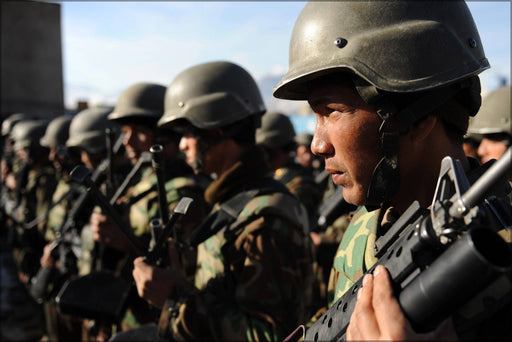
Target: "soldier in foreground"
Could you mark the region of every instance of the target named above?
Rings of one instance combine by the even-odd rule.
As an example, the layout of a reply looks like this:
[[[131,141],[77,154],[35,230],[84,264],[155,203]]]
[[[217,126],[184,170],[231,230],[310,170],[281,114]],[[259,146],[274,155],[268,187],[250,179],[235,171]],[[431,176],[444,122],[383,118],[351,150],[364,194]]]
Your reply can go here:
[[[281,340],[307,313],[311,280],[311,263],[305,211],[295,197],[280,183],[267,176],[270,170],[263,150],[255,146],[255,132],[265,108],[258,88],[253,78],[241,66],[228,62],[211,62],[188,68],[176,77],[167,90],[164,115],[159,122],[159,127],[175,127],[183,132],[180,149],[185,152],[187,160],[197,173],[214,174],[216,178],[205,191],[205,199],[214,208],[189,241],[189,245],[198,247],[198,265],[194,284],[187,282],[174,262],[169,270],[155,269],[144,263],[141,258],[135,260],[134,276],[141,296],[163,306],[159,327],[163,335],[170,339],[201,340]],[[154,290],[157,284],[169,295],[164,304]]]
[[[296,22],[291,38],[289,71],[274,89],[274,97],[295,100],[307,100],[315,113],[317,122],[311,151],[325,159],[325,166],[335,183],[344,187],[344,197],[351,204],[365,206],[356,213],[338,249],[331,276],[335,299],[339,298],[377,261],[373,253],[375,239],[383,234],[404,212],[415,199],[421,207],[428,208],[432,201],[442,159],[447,155],[459,161],[471,182],[480,176],[488,165],[482,166],[464,155],[462,144],[469,117],[477,114],[481,101],[478,74],[489,67],[477,30],[466,4],[461,1],[434,2],[408,1],[385,2],[381,1],[311,2],[306,5]],[[511,309],[510,296],[492,301],[497,305],[476,312],[461,311],[432,332],[421,335],[414,331],[394,295],[386,268],[378,265],[373,274],[365,275],[346,333],[347,340],[396,340],[431,339],[511,340]],[[496,195],[502,196],[511,189],[504,182]],[[505,277],[502,289],[510,289],[510,277]],[[495,290],[488,298],[492,298],[499,291]],[[486,307],[481,301],[476,307]]]

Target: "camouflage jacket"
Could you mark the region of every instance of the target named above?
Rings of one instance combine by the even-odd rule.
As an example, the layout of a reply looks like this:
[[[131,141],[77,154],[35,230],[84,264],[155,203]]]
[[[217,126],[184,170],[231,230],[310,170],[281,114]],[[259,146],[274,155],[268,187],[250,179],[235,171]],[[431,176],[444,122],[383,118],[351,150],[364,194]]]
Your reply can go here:
[[[53,195],[52,206],[49,210],[46,225],[46,230],[45,239],[52,242],[55,238],[55,233],[61,229],[65,222],[69,213],[78,197],[85,189],[81,185],[74,183],[70,183],[67,176],[63,176],[59,181]]]
[[[322,199],[323,191],[321,187],[316,183],[312,173],[310,170],[295,162],[291,162],[285,167],[277,169],[274,174],[274,178],[286,185],[290,192],[297,197],[307,210],[310,227],[317,217],[318,206]]]
[[[365,207],[361,207],[354,215],[337,250],[330,276],[328,288],[330,301],[329,306],[336,301],[370,268],[377,262],[373,249],[380,227],[383,222],[393,223],[398,217],[393,220],[388,219],[392,216],[392,209],[388,207],[388,210],[380,209],[368,213]],[[486,295],[481,295],[460,309],[454,316],[455,327],[461,337],[473,339],[480,334],[489,334],[488,328],[481,331],[474,330],[475,322],[480,322],[481,311],[501,311],[499,319],[494,319],[495,323],[512,318],[512,295],[512,280],[507,280],[502,277],[495,284],[490,286],[490,290],[495,293]],[[478,166],[471,160],[472,169],[467,175],[471,184],[491,165]],[[493,304],[496,300],[491,300],[489,296],[506,300],[510,303],[500,308]],[[511,189],[503,186],[496,195],[503,196]],[[512,334],[511,328],[507,334]],[[490,324],[488,319],[485,324]]]
[[[250,185],[275,183],[276,189],[250,199],[245,205],[232,224],[223,227],[198,246],[198,268],[195,279],[195,286],[185,282],[178,285],[162,311],[161,323],[167,319],[167,330],[173,338],[189,340],[280,340],[289,334],[306,315],[312,276],[310,248],[305,222],[306,215],[303,207],[282,185],[264,176],[269,171],[262,149],[252,148],[232,168],[211,184],[204,196],[214,207],[209,217],[213,217],[221,205],[244,191]]]
[[[18,220],[22,222],[30,222],[40,215],[44,215],[52,203],[53,194],[57,184],[54,167],[46,166],[36,169],[31,169],[28,173],[27,182],[25,188],[23,189],[21,203],[17,210]],[[43,221],[38,225],[38,229],[42,235],[43,233],[45,223]]]

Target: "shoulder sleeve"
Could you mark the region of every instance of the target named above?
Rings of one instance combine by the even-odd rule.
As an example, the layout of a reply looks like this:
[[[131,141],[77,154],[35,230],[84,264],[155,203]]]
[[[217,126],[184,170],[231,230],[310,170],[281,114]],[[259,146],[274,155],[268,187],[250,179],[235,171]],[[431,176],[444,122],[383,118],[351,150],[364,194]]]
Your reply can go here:
[[[329,294],[332,299],[331,304],[341,297],[365,272],[367,266],[365,260],[367,252],[367,244],[372,242],[370,236],[376,232],[379,210],[369,213],[363,206],[355,214],[345,233],[336,253],[330,277],[329,286]],[[376,238],[373,237],[373,243]]]

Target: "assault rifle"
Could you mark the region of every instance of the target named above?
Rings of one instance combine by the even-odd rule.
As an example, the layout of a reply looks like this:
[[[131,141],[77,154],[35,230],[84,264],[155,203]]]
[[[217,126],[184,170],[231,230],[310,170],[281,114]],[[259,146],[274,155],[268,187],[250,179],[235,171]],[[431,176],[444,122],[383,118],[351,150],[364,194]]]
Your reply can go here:
[[[312,231],[324,231],[329,226],[338,218],[342,215],[350,212],[355,210],[357,207],[345,201],[343,197],[343,186],[337,186],[335,191],[325,201],[319,208],[318,211],[319,216],[315,226],[312,229]]]
[[[90,204],[90,194],[84,190],[76,200],[73,206],[70,210],[64,223],[56,233],[55,231],[56,238],[50,245],[52,258],[60,260],[60,267],[59,271],[62,276],[67,277],[66,275],[77,273],[76,266],[76,260],[80,258],[82,253],[81,248],[80,230],[82,225],[79,219],[82,216],[87,216],[86,210]],[[30,291],[35,299],[41,303],[47,296],[47,290],[55,272],[53,268],[47,268],[41,267],[36,275],[31,282]],[[122,193],[130,183],[141,166],[144,162],[148,163],[150,159],[149,153],[143,153],[140,159],[140,163],[136,164],[123,183],[117,190],[112,199],[115,201]],[[99,164],[90,177],[91,181],[96,184],[101,184],[107,176],[108,171],[110,168],[111,158],[106,158]],[[120,148],[122,141],[120,137],[114,147],[114,153],[117,153]]]
[[[112,273],[103,271],[94,273],[66,282],[55,299],[61,312],[76,316],[109,322],[119,323],[129,298],[134,292],[132,284],[119,277],[115,277]],[[156,244],[148,251],[125,223],[113,205],[90,179],[90,169],[83,166],[76,166],[70,175],[73,180],[84,184],[91,195],[96,202],[108,216],[112,218],[132,245],[134,253],[138,256],[145,256],[148,262],[154,262],[158,260],[169,235],[176,221],[187,212],[192,199],[186,197],[182,198],[168,218],[167,222]]]
[[[374,251],[379,260],[367,273],[372,273],[378,264],[387,267],[399,303],[404,313],[416,332],[430,331],[491,284],[508,273],[512,266],[512,253],[507,244],[496,232],[504,228],[510,229],[512,218],[510,202],[500,200],[493,196],[486,198],[490,189],[511,174],[512,147],[469,188],[469,183],[459,162],[447,156],[442,160],[441,169],[432,205],[430,210],[421,208],[418,202],[414,202],[388,231],[376,241]],[[303,335],[305,341],[343,341],[355,306],[357,290],[362,286],[362,277],[341,297]],[[286,339],[294,339],[299,329],[305,329],[302,325]]]

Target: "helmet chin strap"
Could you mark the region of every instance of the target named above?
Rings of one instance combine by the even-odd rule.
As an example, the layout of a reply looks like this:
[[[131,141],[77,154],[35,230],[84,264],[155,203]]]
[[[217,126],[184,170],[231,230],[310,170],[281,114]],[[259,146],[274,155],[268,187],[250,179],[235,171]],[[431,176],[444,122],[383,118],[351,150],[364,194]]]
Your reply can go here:
[[[354,76],[353,81],[357,91],[364,101],[369,104],[375,106],[377,114],[381,117],[383,121],[379,129],[380,143],[382,158],[374,169],[368,190],[367,197],[365,206],[369,212],[385,205],[397,191],[400,184],[400,174],[398,153],[399,151],[399,137],[407,133],[410,126],[436,109],[453,97],[463,89],[472,87],[474,83],[474,79],[469,79],[447,87],[434,89],[424,94],[403,109],[399,109],[383,94],[374,86],[368,83],[359,77]],[[394,116],[406,127],[406,131],[387,131],[385,128]]]
[[[399,138],[401,133],[397,131],[384,131],[385,127],[389,122],[391,116],[384,118],[379,130],[381,141],[381,147],[382,157],[373,172],[367,194],[366,204],[365,205],[368,211],[377,209],[384,205],[398,189],[400,182],[400,176],[398,155],[399,145]]]

